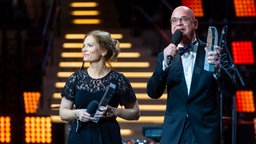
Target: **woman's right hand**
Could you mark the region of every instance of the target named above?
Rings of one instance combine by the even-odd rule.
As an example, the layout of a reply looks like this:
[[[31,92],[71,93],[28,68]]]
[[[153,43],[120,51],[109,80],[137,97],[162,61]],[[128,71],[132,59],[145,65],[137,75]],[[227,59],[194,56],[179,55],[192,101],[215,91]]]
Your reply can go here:
[[[86,122],[96,119],[92,117],[91,116],[87,111],[86,109],[76,109],[75,116],[76,114],[76,118],[82,122]]]

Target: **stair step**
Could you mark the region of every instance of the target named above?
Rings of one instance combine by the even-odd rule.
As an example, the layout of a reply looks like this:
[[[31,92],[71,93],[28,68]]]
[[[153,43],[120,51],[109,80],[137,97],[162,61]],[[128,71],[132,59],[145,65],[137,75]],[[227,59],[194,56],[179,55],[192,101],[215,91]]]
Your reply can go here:
[[[134,132],[130,135],[122,137],[127,140],[132,139],[145,139],[142,135],[142,127],[146,125],[160,125],[163,121],[158,121],[163,119],[166,100],[166,95],[161,98],[157,100],[149,98],[146,93],[146,84],[153,72],[155,67],[156,57],[151,56],[151,49],[144,46],[140,37],[133,37],[130,29],[124,28],[120,28],[118,21],[118,17],[115,12],[115,8],[111,9],[111,6],[114,6],[113,2],[109,3],[111,1],[100,1],[99,9],[101,10],[101,14],[99,17],[93,16],[84,16],[83,18],[99,18],[104,22],[98,25],[74,25],[70,24],[70,27],[63,30],[64,35],[58,39],[62,39],[54,42],[59,44],[57,44],[57,48],[55,52],[57,59],[53,66],[48,67],[46,74],[44,78],[44,97],[49,103],[44,102],[44,105],[49,105],[50,113],[53,118],[53,123],[65,123],[64,121],[60,121],[59,114],[59,106],[61,99],[60,95],[62,88],[66,81],[69,76],[74,72],[79,70],[82,64],[82,55],[81,50],[83,41],[83,37],[80,35],[85,35],[87,33],[91,30],[96,29],[104,30],[109,32],[112,34],[121,34],[122,38],[118,39],[121,43],[130,43],[132,48],[121,48],[121,53],[130,52],[135,52],[139,54],[139,57],[132,57],[128,58],[120,57],[118,58],[116,63],[133,63],[132,67],[116,67],[113,62],[112,69],[119,72],[124,73],[131,83],[131,85],[140,83],[144,86],[139,88],[134,87],[134,90],[137,96],[137,98],[141,107],[141,116],[140,120],[136,121],[127,121],[119,119],[121,130],[125,129],[129,129]],[[60,56],[65,52],[81,53],[81,57],[64,57]],[[68,43],[77,43],[79,48],[62,48],[63,44],[67,44]],[[73,39],[71,38],[66,39],[65,36],[67,34],[79,34],[81,37]],[[59,66],[65,62],[72,62],[72,66],[67,67],[63,67]],[[58,73],[62,73],[67,71],[68,75],[64,76],[58,77]],[[128,76],[135,72],[139,72],[136,74],[141,76],[140,77]],[[81,18],[83,16],[77,16],[71,17],[69,16],[70,21],[75,18]],[[137,64],[142,63],[148,65],[144,67],[138,67]],[[56,83],[62,85],[61,87],[56,87]],[[76,8],[76,10],[81,10],[85,8]],[[69,10],[74,10],[74,8],[69,8]],[[106,16],[102,14],[107,13]],[[89,64],[85,64],[85,67]],[[152,110],[148,109],[152,107]],[[158,110],[154,110],[155,107]],[[81,49],[79,46],[81,44]],[[153,119],[156,118],[157,120]]]

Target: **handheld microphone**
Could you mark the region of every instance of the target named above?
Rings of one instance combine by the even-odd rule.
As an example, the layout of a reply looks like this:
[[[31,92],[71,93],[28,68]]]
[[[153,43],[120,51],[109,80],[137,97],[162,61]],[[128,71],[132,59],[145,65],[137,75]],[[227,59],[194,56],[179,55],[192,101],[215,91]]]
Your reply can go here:
[[[94,100],[90,102],[87,107],[87,112],[91,115],[89,116],[93,116],[98,108],[99,104],[98,101]],[[82,123],[80,123],[79,119],[77,119],[77,124],[76,131],[77,133],[82,126]]]
[[[172,37],[171,43],[172,43],[176,46],[181,42],[183,35],[182,31],[178,29],[174,32],[174,33]],[[168,56],[167,57],[167,62],[168,66],[169,66],[172,59],[172,56],[170,55]]]
[[[91,101],[87,107],[87,112],[92,116],[93,116],[98,108],[99,104],[98,101],[94,100],[92,101]]]

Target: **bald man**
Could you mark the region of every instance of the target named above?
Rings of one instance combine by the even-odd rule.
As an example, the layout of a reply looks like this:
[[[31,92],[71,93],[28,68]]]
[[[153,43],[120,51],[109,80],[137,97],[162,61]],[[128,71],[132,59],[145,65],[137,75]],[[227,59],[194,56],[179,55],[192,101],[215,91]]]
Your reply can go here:
[[[220,143],[220,121],[219,98],[219,88],[224,96],[233,96],[236,91],[235,81],[232,78],[232,73],[230,65],[227,62],[227,57],[221,57],[222,53],[220,46],[214,46],[215,51],[207,52],[208,58],[207,63],[215,66],[214,72],[211,72],[204,70],[204,65],[206,52],[205,47],[207,45],[196,37],[196,30],[198,27],[198,21],[195,17],[193,12],[190,8],[183,6],[178,6],[172,13],[170,21],[172,34],[177,30],[181,31],[183,35],[181,41],[177,46],[171,43],[160,53],[159,52],[154,72],[147,84],[147,93],[151,98],[156,99],[160,98],[167,87],[167,103],[163,127],[163,131],[160,143],[163,144],[216,144]],[[167,56],[171,56],[171,60],[170,65],[167,61]],[[180,47],[187,47],[182,52]]]

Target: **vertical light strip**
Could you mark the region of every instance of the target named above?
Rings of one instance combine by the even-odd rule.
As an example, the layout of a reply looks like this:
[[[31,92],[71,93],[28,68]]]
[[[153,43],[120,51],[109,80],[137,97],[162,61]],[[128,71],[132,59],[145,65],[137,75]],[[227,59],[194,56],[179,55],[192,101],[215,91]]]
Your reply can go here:
[[[11,141],[11,118],[8,116],[0,116],[0,143],[10,143]]]

